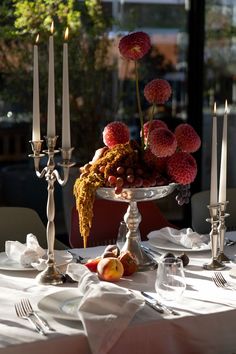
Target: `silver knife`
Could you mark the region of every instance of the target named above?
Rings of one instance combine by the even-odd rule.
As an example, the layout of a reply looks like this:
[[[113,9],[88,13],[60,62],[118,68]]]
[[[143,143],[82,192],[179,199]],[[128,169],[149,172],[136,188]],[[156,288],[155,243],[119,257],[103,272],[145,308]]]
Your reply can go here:
[[[156,304],[152,302],[151,302],[147,299],[145,299],[145,303],[150,307],[156,311],[160,313],[164,313],[164,309],[160,307]]]
[[[180,315],[178,312],[169,307],[168,307],[165,305],[161,303],[153,297],[150,295],[142,291],[141,290],[141,294],[145,297],[152,300],[153,301],[155,301],[155,304],[159,306],[159,307],[163,309],[163,311],[164,311],[170,314],[175,315],[175,316]]]
[[[163,254],[146,246],[142,245],[141,244],[141,248],[148,253],[152,255],[157,255],[161,256]]]

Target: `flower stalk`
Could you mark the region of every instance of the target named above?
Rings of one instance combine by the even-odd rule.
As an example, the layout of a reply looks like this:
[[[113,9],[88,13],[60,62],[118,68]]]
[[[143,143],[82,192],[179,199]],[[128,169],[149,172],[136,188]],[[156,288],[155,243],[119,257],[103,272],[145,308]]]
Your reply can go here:
[[[143,151],[144,149],[144,129],[143,114],[141,106],[140,93],[139,87],[139,83],[138,66],[137,61],[135,61],[135,76],[136,90],[136,94],[138,109],[139,116],[141,129],[141,145]]]

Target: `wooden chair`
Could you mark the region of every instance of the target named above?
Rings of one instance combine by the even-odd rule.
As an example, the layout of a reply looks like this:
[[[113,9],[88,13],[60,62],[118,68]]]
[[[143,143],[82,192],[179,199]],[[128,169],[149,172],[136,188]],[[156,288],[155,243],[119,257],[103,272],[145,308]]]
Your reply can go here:
[[[128,207],[128,203],[122,202],[116,202],[100,199],[96,199],[94,205],[94,215],[90,235],[88,238],[87,246],[89,247],[107,244],[113,244],[116,242],[120,221],[122,221]],[[151,201],[147,201],[145,202],[139,202],[138,207],[142,217],[142,220],[139,226],[142,240],[147,240],[146,236],[150,232],[167,226],[174,227],[162,214],[155,202]],[[75,206],[72,208],[71,221],[71,230],[69,240],[71,247],[79,248],[83,247],[83,241],[79,229],[79,222],[78,213]]]
[[[0,207],[0,251],[5,251],[5,240],[16,240],[22,243],[25,243],[27,234],[30,233],[34,234],[36,236],[41,247],[47,249],[46,229],[42,221],[39,216],[35,210],[29,208],[19,207]],[[59,241],[55,239],[55,249],[64,249],[67,247]]]
[[[209,217],[209,211],[207,207],[210,201],[210,194],[209,190],[205,190],[207,191],[202,191],[194,194],[191,198],[191,207],[192,221],[191,219],[192,228],[199,233],[205,234],[210,232],[211,225],[205,220]],[[228,231],[232,230],[236,230],[236,188],[227,188],[227,200],[229,201],[226,212],[230,214],[225,220],[226,226]]]

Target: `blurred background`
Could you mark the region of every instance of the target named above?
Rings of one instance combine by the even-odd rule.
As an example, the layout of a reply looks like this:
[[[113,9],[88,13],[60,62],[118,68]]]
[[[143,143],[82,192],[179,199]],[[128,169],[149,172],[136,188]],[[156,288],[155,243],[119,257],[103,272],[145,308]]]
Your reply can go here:
[[[33,161],[28,156],[31,151],[29,142],[31,138],[32,116],[33,45],[37,34],[40,33],[39,46],[40,94],[41,126],[42,136],[46,134],[47,108],[48,40],[52,19],[55,25],[54,43],[55,47],[56,109],[58,144],[60,147],[61,127],[62,48],[65,28],[69,25],[69,42],[70,99],[72,144],[75,148],[73,155],[76,166],[72,169],[69,183],[62,188],[55,184],[56,215],[56,232],[59,239],[66,241],[70,226],[70,211],[74,202],[72,190],[74,181],[78,174],[78,168],[92,158],[94,150],[102,146],[101,133],[105,125],[113,120],[122,120],[129,125],[133,138],[138,137],[140,128],[137,114],[133,64],[125,61],[120,57],[117,47],[120,37],[131,31],[143,30],[150,35],[152,47],[148,55],[144,57],[140,64],[140,85],[141,91],[146,83],[154,78],[163,78],[169,81],[173,90],[173,95],[166,105],[158,107],[157,117],[165,120],[171,129],[181,122],[188,122],[196,129],[202,140],[201,150],[194,155],[198,163],[199,174],[192,186],[192,193],[208,189],[210,180],[211,122],[213,104],[216,100],[219,126],[221,126],[225,99],[228,100],[230,112],[229,120],[228,187],[236,187],[236,167],[234,163],[236,114],[236,0],[88,0],[83,1],[73,0],[64,2],[57,0],[2,0],[0,6],[0,205],[9,206],[27,206],[36,210],[46,224],[46,211],[47,187],[44,179],[40,180],[35,176]],[[190,205],[179,207],[172,196],[158,201],[158,205],[170,221],[180,226],[189,226],[191,216]],[[147,115],[147,104],[143,99],[142,104],[144,115]],[[46,161],[42,160],[43,167]]]

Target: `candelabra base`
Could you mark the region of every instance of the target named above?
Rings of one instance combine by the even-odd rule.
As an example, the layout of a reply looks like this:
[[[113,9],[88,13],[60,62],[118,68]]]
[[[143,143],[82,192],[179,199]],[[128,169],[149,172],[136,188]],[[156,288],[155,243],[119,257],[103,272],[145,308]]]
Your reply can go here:
[[[231,261],[222,251],[221,253],[219,253],[218,257],[217,255],[217,260],[221,263],[222,262],[227,263]]]
[[[43,271],[39,273],[36,277],[36,281],[40,284],[45,285],[59,285],[64,283],[64,275],[58,270],[54,264],[50,264],[52,265],[47,266],[47,268]]]
[[[203,268],[207,270],[221,270],[225,268],[225,265],[220,262],[216,259],[213,259],[210,263],[206,264],[203,265]]]

